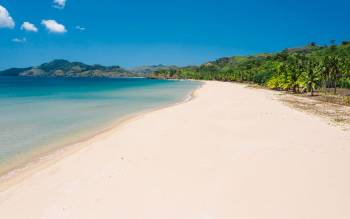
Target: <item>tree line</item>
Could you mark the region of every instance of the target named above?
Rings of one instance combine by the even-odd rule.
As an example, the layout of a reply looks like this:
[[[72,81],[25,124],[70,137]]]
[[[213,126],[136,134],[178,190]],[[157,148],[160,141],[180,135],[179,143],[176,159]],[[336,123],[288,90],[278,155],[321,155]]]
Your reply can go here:
[[[324,57],[318,57],[296,54],[291,54],[285,62],[280,63],[275,67],[273,76],[267,81],[266,86],[272,89],[278,89],[290,91],[297,93],[309,92],[312,96],[315,90],[321,89],[326,93],[330,87],[333,89],[333,93],[337,94],[337,87],[350,88],[350,70],[350,63],[348,58],[337,56],[339,55],[328,55]]]
[[[259,84],[267,87],[271,89],[285,90],[295,93],[304,93],[309,92],[312,96],[316,90],[319,91],[337,93],[337,88],[350,88],[350,43],[346,41],[339,45],[332,44],[327,46],[319,46],[312,42],[304,48],[286,49],[281,52],[273,54],[262,54],[251,56],[244,56],[226,57],[198,66],[191,66],[175,69],[157,71],[150,75],[150,77],[159,78],[212,80],[227,81],[250,82]]]

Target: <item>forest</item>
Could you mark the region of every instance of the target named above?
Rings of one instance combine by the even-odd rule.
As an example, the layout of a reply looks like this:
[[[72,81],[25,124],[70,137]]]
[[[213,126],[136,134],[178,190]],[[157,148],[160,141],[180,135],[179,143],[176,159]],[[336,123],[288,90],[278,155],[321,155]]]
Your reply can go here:
[[[341,87],[342,91],[350,89],[350,41],[344,41],[337,45],[333,39],[329,45],[321,46],[313,43],[301,48],[290,48],[277,53],[267,54],[261,54],[250,56],[237,56],[221,58],[211,62],[198,66],[191,66],[174,69],[156,71],[150,77],[155,78],[178,79],[189,79],[208,80],[229,81],[253,83],[272,89],[288,91],[293,93],[306,94],[313,96],[316,92],[320,94],[336,95],[344,92],[338,92]]]

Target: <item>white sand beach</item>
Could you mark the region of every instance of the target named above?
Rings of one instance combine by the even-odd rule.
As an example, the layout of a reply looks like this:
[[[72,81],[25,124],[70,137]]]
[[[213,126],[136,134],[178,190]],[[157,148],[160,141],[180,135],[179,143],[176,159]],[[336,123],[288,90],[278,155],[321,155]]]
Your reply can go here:
[[[350,132],[328,124],[326,120],[293,109],[276,100],[276,92],[259,89],[246,88],[245,85],[220,82],[206,82],[204,86],[197,91],[193,100],[138,116],[101,135],[82,143],[79,148],[53,161],[19,174],[24,176],[4,182],[0,194],[0,218],[8,219],[25,218],[75,219],[79,218],[128,219],[328,219],[350,219]]]

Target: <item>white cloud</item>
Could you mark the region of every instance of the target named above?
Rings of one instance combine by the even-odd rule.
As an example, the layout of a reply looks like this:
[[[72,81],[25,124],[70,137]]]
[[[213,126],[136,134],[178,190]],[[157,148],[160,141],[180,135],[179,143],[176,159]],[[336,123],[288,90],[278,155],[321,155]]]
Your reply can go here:
[[[53,2],[53,6],[54,8],[63,9],[65,7],[66,3],[67,0],[54,0]]]
[[[58,23],[54,20],[42,20],[42,25],[43,25],[47,28],[49,32],[56,33],[63,33],[67,32],[67,31],[64,25]]]
[[[75,28],[80,31],[85,31],[87,29],[85,27],[77,26]]]
[[[38,28],[33,24],[29,22],[24,22],[21,27],[22,30],[25,30],[31,32],[38,32]]]
[[[15,38],[11,40],[13,41],[11,42],[20,43],[25,43],[27,41],[26,38]]]
[[[15,23],[13,19],[8,12],[6,8],[0,5],[0,28],[11,28],[11,29],[15,27]]]

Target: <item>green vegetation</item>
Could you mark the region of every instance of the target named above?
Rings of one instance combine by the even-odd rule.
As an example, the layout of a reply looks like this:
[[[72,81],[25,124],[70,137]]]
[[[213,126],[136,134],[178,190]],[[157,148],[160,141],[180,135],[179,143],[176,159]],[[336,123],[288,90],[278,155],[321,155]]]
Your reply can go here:
[[[150,74],[156,71],[165,70],[169,70],[178,69],[178,66],[155,65],[149,66],[142,66],[131,68],[127,70],[118,66],[89,65],[79,62],[70,62],[66,60],[53,60],[53,61],[37,66],[33,67],[23,68],[11,68],[0,72],[0,76],[13,76],[42,77],[103,77],[107,78],[122,77],[146,77]]]
[[[3,71],[0,71],[0,76],[16,76],[39,77],[113,77],[126,77],[139,76],[139,75],[128,71],[118,66],[89,65],[79,62],[71,62],[64,60],[55,60],[49,63],[45,63],[39,66],[26,68],[14,68]]]
[[[328,93],[332,88],[332,93],[337,94],[337,88],[350,88],[350,42],[345,41],[340,45],[336,45],[332,42],[331,46],[317,46],[315,42],[303,48],[286,49],[281,52],[273,54],[264,54],[252,56],[238,56],[222,58],[215,61],[198,66],[185,67],[176,69],[161,70],[157,71],[149,76],[153,78],[180,79],[191,79],[208,80],[231,81],[255,83],[272,89],[289,91],[295,93],[304,93],[309,92],[312,96],[316,90]]]
[[[131,73],[139,74],[140,75],[147,76],[147,74],[149,74],[153,73],[157,71],[168,70],[176,69],[179,67],[172,65],[169,66],[165,65],[153,65],[147,66],[141,66],[130,68],[127,70]]]

